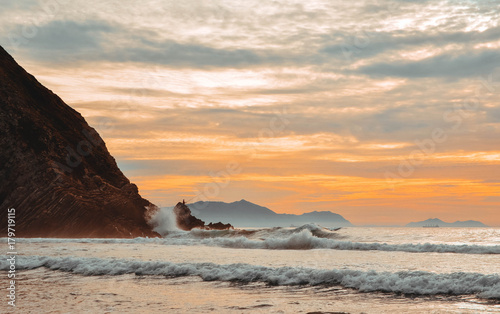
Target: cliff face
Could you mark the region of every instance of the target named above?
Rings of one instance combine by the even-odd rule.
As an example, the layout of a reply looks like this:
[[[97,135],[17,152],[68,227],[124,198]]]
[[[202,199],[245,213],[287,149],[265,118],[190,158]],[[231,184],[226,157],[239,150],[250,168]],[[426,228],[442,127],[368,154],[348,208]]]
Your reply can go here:
[[[18,65],[4,49],[0,47],[0,208],[2,214],[0,218],[0,234],[5,237],[7,224],[7,209],[16,208],[16,237],[119,237],[158,236],[146,222],[145,215],[148,209],[155,210],[156,207],[139,195],[137,187],[128,180],[119,169],[114,159],[109,153],[104,142],[94,129],[89,126],[81,115],[63,102],[59,97],[43,86],[31,75]]]

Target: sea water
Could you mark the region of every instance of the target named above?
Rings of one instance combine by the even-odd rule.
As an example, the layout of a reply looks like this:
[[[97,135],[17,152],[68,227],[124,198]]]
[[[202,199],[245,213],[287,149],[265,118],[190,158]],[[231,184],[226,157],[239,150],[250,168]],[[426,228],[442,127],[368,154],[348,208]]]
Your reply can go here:
[[[336,231],[313,224],[309,224],[296,228],[241,229],[221,231],[194,230],[189,232],[179,231],[164,232],[164,238],[108,239],[18,239],[16,309],[25,312],[119,312],[142,313],[155,312],[190,313],[299,313],[322,312],[367,313],[487,313],[500,312],[500,228],[344,228]],[[0,268],[5,275],[8,268],[7,257],[3,256],[0,261]],[[0,308],[8,310],[6,297]]]

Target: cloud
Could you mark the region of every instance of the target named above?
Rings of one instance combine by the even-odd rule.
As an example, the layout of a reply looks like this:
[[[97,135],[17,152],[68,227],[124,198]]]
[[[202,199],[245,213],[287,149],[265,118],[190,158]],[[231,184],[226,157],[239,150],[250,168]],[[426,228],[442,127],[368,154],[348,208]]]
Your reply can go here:
[[[286,57],[266,50],[221,48],[215,48],[203,44],[191,43],[181,43],[171,39],[158,39],[153,32],[132,30],[123,25],[112,25],[102,20],[88,20],[81,22],[77,22],[69,20],[55,20],[39,26],[29,25],[33,34],[28,37],[22,35],[25,25],[19,25],[12,27],[8,35],[25,44],[26,49],[21,50],[34,59],[57,64],[69,60],[79,62],[98,62],[141,63],[159,65],[167,65],[173,68],[193,68],[220,67],[224,68],[245,67],[266,64],[278,65],[284,61]],[[8,37],[1,40],[9,47],[13,42]]]
[[[39,26],[35,24],[26,24],[30,27],[25,29],[25,25],[16,25],[12,27],[7,36],[9,39],[5,38],[1,41],[7,43],[6,47],[13,46],[13,49],[18,48],[33,59],[55,63],[67,63],[71,61],[77,61],[88,60],[90,56],[99,53],[102,48],[104,34],[113,32],[113,27],[104,21],[96,20],[90,20],[83,22],[77,22],[69,20],[53,20]]]
[[[430,3],[400,3],[397,10],[388,11],[368,8],[371,6],[348,7],[351,12],[367,16],[366,23],[373,23],[373,26],[362,24],[349,28],[351,21],[343,17],[336,23],[332,23],[329,16],[315,6],[289,5],[279,2],[269,4],[268,11],[259,9],[263,5],[253,1],[246,6],[231,8],[222,3],[206,4],[202,9],[188,5],[163,4],[151,17],[154,21],[145,21],[139,16],[104,19],[103,14],[96,14],[90,19],[70,17],[66,10],[71,8],[61,7],[61,15],[66,14],[66,19],[45,21],[39,25],[37,34],[22,52],[34,59],[57,64],[64,60],[82,63],[93,62],[136,63],[162,65],[174,68],[253,68],[259,66],[275,67],[322,66],[338,73],[351,74],[350,70],[343,69],[353,60],[364,60],[362,70],[372,75],[409,77],[406,73],[415,69],[402,58],[393,65],[394,54],[406,49],[439,48],[448,45],[460,45],[459,49],[469,49],[472,44],[498,40],[500,36],[499,27],[490,27],[483,31],[467,30],[466,23],[460,30],[450,31],[446,27],[458,19],[462,21],[464,17],[452,15],[454,19],[448,19],[424,31],[413,26],[408,28],[387,30],[385,26],[384,14],[389,13],[387,22],[406,18]],[[16,34],[21,34],[25,23],[13,26],[7,25]],[[173,30],[160,29],[149,25],[161,22]],[[291,20],[297,21],[297,25],[283,27]],[[430,18],[440,13],[431,11],[425,17]],[[345,58],[346,48],[352,50],[349,59]],[[148,11],[143,8],[135,8],[144,15]],[[381,7],[387,7],[391,2],[382,2]],[[327,31],[320,31],[320,26],[328,26]],[[483,14],[490,15],[486,10],[482,4]],[[0,41],[8,45],[8,37]],[[254,16],[247,16],[255,11],[260,13]],[[132,13],[118,10],[122,15]],[[413,75],[424,75],[422,70]],[[247,15],[243,15],[244,10],[248,9]]]
[[[172,40],[157,42],[143,40],[134,47],[126,47],[101,54],[100,58],[105,61],[120,62],[134,62],[167,65],[174,67],[189,67],[193,68],[214,67],[237,67],[248,66],[265,63],[280,63],[280,58],[277,56],[272,56],[265,52],[259,52],[246,49],[219,49],[197,44],[183,43],[179,43]]]
[[[109,33],[113,31],[113,27],[104,21],[96,20],[85,21],[85,23],[80,23],[72,21],[67,21],[55,20],[57,21],[52,21],[40,27],[37,34],[32,40],[32,45],[41,50],[46,50],[54,52],[62,52],[66,53],[74,51],[78,51],[84,49],[95,49],[101,47],[103,33]]]
[[[2,7],[2,12],[7,12],[13,10],[21,10],[30,9],[36,6],[38,1],[34,0],[24,0],[18,1],[0,0],[0,7]]]
[[[375,77],[398,77],[413,78],[436,77],[443,77],[457,79],[485,75],[492,72],[496,68],[500,66],[500,51],[491,49],[477,53],[471,51],[461,54],[456,54],[448,53],[418,61],[401,61],[377,63],[361,67],[355,72],[366,74]]]
[[[122,167],[136,177],[175,174],[182,183],[174,192],[158,184],[158,194],[148,178],[140,181],[155,198],[175,200],[180,190],[188,194],[200,173],[224,169],[226,161],[236,157],[245,159],[245,173],[256,177],[253,186],[257,203],[276,182],[261,186],[259,179],[266,175],[285,180],[284,175],[311,174],[343,175],[338,184],[349,181],[349,177],[380,178],[380,183],[355,182],[360,194],[377,185],[385,189],[383,176],[386,171],[396,171],[400,162],[416,149],[415,141],[429,139],[434,128],[444,128],[449,137],[411,178],[429,178],[426,188],[443,190],[448,178],[475,180],[493,180],[498,168],[496,148],[500,147],[498,90],[489,93],[483,87],[480,107],[463,120],[458,130],[451,129],[454,124],[443,120],[443,114],[454,110],[475,93],[478,78],[498,70],[500,37],[498,5],[492,1],[459,2],[451,1],[396,1],[388,0],[355,2],[327,1],[292,2],[285,0],[268,2],[257,0],[235,3],[224,1],[198,2],[146,1],[141,3],[127,0],[106,2],[93,0],[64,2],[53,16],[43,12],[43,2],[21,1],[2,6],[0,40],[21,64],[83,115],[101,134]],[[364,215],[377,201],[363,194],[340,205],[327,197],[342,186],[330,186],[330,178],[306,190],[310,176],[293,186],[286,182],[279,183],[281,190],[293,191],[286,200],[281,197],[268,197],[285,211],[288,205],[308,203],[324,198],[325,209],[335,206],[354,211],[362,202]],[[393,206],[386,215],[399,214],[393,197],[407,193],[419,198],[423,183],[417,181],[412,189],[387,193],[378,200],[380,207]],[[34,22],[38,28],[35,36],[16,49],[9,49],[9,33],[19,35]],[[271,136],[261,136],[260,131],[268,128],[284,107],[289,114],[287,127]],[[232,182],[225,196],[249,193],[248,184]],[[442,190],[448,200],[438,201],[448,205],[458,195]],[[249,162],[248,156],[256,146],[259,154]],[[348,59],[342,50],[346,47],[354,50]],[[485,194],[496,195],[494,189],[482,188]],[[435,183],[438,177],[445,183]]]
[[[500,40],[500,27],[494,27],[481,32],[477,31],[441,32],[438,30],[423,32],[424,31],[402,30],[387,32],[376,32],[371,30],[367,30],[357,33],[336,33],[326,37],[325,39],[331,38],[338,42],[334,44],[326,45],[319,50],[319,53],[323,53],[336,58],[353,59],[355,60],[369,58],[384,53],[393,53],[402,50],[427,48],[431,47],[440,48],[450,44],[456,45],[460,45],[465,49],[470,49],[474,44]]]

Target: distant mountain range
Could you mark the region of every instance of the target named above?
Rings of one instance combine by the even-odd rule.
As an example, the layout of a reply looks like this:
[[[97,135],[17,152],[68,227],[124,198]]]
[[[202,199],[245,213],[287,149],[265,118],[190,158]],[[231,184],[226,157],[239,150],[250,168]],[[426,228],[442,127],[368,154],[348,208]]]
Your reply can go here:
[[[428,219],[424,221],[416,222],[412,222],[406,225],[406,227],[420,227],[429,226],[450,227],[489,227],[481,222],[472,220],[462,221],[457,221],[452,223],[448,223],[441,220],[437,218],[432,218],[434,219]]]
[[[187,204],[194,216],[206,222],[215,222],[222,221],[227,222],[238,228],[247,227],[280,227],[299,226],[309,223],[316,223],[326,227],[354,227],[354,225],[342,216],[338,214],[328,211],[313,211],[299,215],[291,214],[279,214],[266,207],[260,206],[243,199],[242,200],[230,203],[215,201],[199,202]],[[404,227],[422,227],[427,226],[450,227],[489,227],[481,222],[472,220],[462,221],[458,221],[451,223],[445,222],[438,218],[434,218],[423,221],[409,223]],[[364,225],[358,227],[402,227],[398,225]]]
[[[350,222],[340,215],[329,211],[314,211],[300,215],[288,214],[278,214],[268,208],[258,205],[243,199],[239,201],[230,203],[212,201],[187,204],[194,216],[208,222],[212,222],[223,221],[231,223],[234,227],[271,227],[278,226],[287,227],[291,225],[300,225],[308,223],[318,223],[326,227],[340,227],[353,226]]]

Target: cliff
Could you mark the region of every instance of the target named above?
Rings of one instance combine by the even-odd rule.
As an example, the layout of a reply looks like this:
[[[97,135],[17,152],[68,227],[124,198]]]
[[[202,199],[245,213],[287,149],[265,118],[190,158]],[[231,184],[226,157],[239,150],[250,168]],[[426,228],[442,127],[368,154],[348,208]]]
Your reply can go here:
[[[97,132],[89,126],[81,115],[63,102],[59,97],[43,86],[20,66],[15,61],[1,46],[0,49],[0,207],[2,214],[0,218],[0,234],[5,237],[7,225],[7,209],[16,208],[16,237],[121,237],[158,236],[147,223],[145,216],[148,210],[155,210],[155,206],[140,196],[137,187],[125,177],[108,151],[104,142]]]

